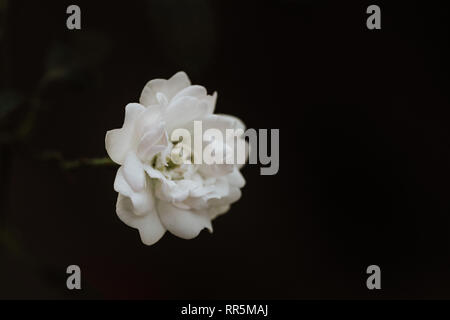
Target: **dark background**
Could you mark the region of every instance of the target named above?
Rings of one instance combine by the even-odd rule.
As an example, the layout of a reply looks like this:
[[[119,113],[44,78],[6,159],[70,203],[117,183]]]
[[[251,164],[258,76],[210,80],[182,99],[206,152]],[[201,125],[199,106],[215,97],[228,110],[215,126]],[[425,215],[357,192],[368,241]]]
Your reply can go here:
[[[111,1],[75,1],[81,8],[82,30],[70,31],[66,27],[68,1],[13,1],[2,16],[1,72],[2,90],[10,90],[21,102],[2,121],[0,186],[1,215],[0,298],[105,298],[346,299],[450,298],[450,228],[449,13],[443,2],[285,1],[211,1],[203,0]],[[280,172],[274,176],[260,176],[259,165],[248,165],[242,170],[247,181],[242,197],[227,214],[214,221],[214,234],[203,231],[197,239],[185,241],[167,233],[155,246],[147,247],[141,243],[137,231],[124,225],[115,214],[116,193],[112,190],[116,167],[83,167],[72,170],[60,169],[58,160],[42,160],[41,153],[52,150],[69,159],[105,156],[104,137],[107,130],[122,126],[125,104],[137,101],[144,84],[152,78],[167,78],[184,69],[193,82],[219,94],[216,112],[239,116],[249,128],[280,128]],[[82,269],[82,291],[66,290],[66,266],[77,263]],[[366,29],[366,7],[378,3],[382,13],[382,30]],[[366,289],[366,268],[373,263],[381,267],[382,290]]]

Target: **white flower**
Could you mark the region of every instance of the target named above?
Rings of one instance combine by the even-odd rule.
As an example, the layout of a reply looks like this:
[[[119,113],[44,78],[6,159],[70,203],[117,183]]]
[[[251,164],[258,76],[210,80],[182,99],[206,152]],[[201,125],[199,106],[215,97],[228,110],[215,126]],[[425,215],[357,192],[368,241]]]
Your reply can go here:
[[[114,190],[119,192],[116,207],[117,215],[125,224],[138,229],[143,243],[150,245],[158,241],[167,230],[176,236],[186,239],[194,238],[205,228],[212,232],[211,222],[215,217],[228,211],[231,204],[239,199],[241,195],[240,189],[246,184],[236,164],[194,164],[187,159],[181,164],[172,160],[171,155],[177,153],[171,151],[185,148],[184,142],[169,140],[174,129],[183,128],[192,131],[194,120],[201,120],[203,129],[216,128],[222,131],[229,129],[245,129],[243,123],[235,117],[224,115],[213,115],[217,93],[208,96],[204,86],[192,85],[185,72],[179,72],[168,80],[156,79],[148,82],[142,92],[139,103],[131,103],[126,106],[123,128],[108,131],[105,140],[106,149],[111,159],[120,165],[114,183]],[[224,146],[211,141],[213,148]]]

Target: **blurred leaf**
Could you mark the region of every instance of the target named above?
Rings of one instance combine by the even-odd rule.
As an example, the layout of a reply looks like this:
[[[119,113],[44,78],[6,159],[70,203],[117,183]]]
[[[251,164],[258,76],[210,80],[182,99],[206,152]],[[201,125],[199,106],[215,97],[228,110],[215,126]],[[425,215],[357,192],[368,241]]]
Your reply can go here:
[[[14,91],[10,90],[5,90],[0,92],[0,120],[4,118],[22,103],[24,102],[24,97],[18,93]]]

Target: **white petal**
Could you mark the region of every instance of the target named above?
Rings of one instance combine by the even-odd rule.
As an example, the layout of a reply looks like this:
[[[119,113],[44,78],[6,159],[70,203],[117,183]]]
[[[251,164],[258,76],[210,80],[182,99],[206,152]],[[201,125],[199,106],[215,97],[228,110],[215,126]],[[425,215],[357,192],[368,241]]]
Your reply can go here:
[[[141,161],[139,160],[134,152],[129,152],[125,160],[123,167],[123,174],[125,179],[128,183],[131,188],[136,192],[142,191],[145,187],[146,183],[146,179],[145,172],[142,165]]]
[[[199,211],[180,209],[169,203],[164,201],[158,201],[157,210],[163,225],[168,231],[177,236],[184,239],[190,239],[195,238],[205,227],[212,233],[212,228],[211,221],[206,211]]]
[[[226,130],[227,129],[235,129],[237,122],[235,119],[221,115],[213,114],[209,114],[211,115],[208,115],[202,119],[202,130],[205,131],[211,128],[219,129],[225,138]]]
[[[246,182],[243,176],[239,170],[235,167],[232,173],[231,173],[226,176],[230,185],[240,188],[244,187]]]
[[[159,104],[163,106],[167,106],[168,104],[168,100],[164,93],[159,92],[156,94],[156,98]]]
[[[208,106],[208,114],[212,114],[214,113],[217,97],[217,92],[214,92],[212,96],[208,95],[206,99]]]
[[[139,138],[140,138],[150,130],[157,127],[164,125],[164,123],[162,120],[162,112],[163,108],[159,105],[150,105],[145,110],[140,116],[135,125],[137,134]]]
[[[234,116],[223,114],[217,114],[217,116],[219,116],[223,118],[233,122],[234,123],[233,128],[234,129],[241,129],[245,131],[246,128],[245,125],[242,120]]]
[[[151,178],[158,179],[164,181],[173,182],[168,180],[167,179],[160,171],[155,169],[149,165],[144,165],[144,169],[149,176]]]
[[[185,180],[170,181],[173,183],[167,183],[166,181],[162,181],[156,184],[155,193],[158,198],[168,202],[181,202],[185,200],[190,194],[191,190],[195,190],[198,186],[198,184],[192,180],[185,179]]]
[[[172,99],[172,101],[174,101],[181,97],[188,96],[194,97],[200,100],[206,98],[207,94],[207,93],[206,89],[202,86],[197,85],[194,85],[187,87],[177,93]]]
[[[245,130],[245,126],[241,120],[233,116],[221,114],[209,114],[209,113],[201,119],[202,123],[202,130],[203,132],[211,128],[219,129],[225,138],[226,129],[234,129],[232,130],[240,129]],[[190,126],[185,127],[193,133],[193,124],[190,124]]]
[[[210,177],[219,177],[232,173],[233,170],[235,165],[231,164],[213,164],[209,165],[205,163],[203,163],[199,165],[199,171],[202,175]]]
[[[218,216],[225,213],[230,209],[230,205],[223,205],[225,206],[211,207],[208,209],[208,213],[211,219],[212,220],[216,218]]]
[[[190,196],[195,197],[203,197],[210,193],[214,191],[214,185],[207,185],[204,183],[204,179],[197,173],[196,173],[192,176],[191,180],[195,181],[196,186],[190,190]],[[215,178],[214,181],[215,183]]]
[[[145,85],[140,97],[139,101],[142,105],[147,106],[155,104],[158,102],[156,96],[158,92],[163,92],[167,80],[163,79],[155,79],[151,80]]]
[[[208,196],[209,199],[214,198],[220,199],[225,197],[228,196],[228,195],[230,191],[230,187],[228,181],[224,178],[218,178],[214,184],[212,185],[213,189],[211,193]]]
[[[233,187],[231,187],[228,195],[225,197],[218,199],[209,199],[208,204],[212,207],[218,207],[222,206],[229,205],[239,200],[241,196],[241,192],[239,188]]]
[[[226,198],[228,204],[231,204],[237,201],[241,198],[242,193],[240,189],[241,188],[231,187],[228,195]]]
[[[169,104],[163,117],[166,124],[166,128],[169,133],[174,129],[178,128],[185,127],[184,125],[194,120],[199,119],[207,115],[208,107],[206,103],[201,101],[197,98],[185,96],[177,99]]]
[[[145,106],[153,105],[158,103],[157,93],[162,93],[169,101],[176,93],[190,85],[190,80],[184,72],[178,72],[168,80],[162,79],[155,79],[148,82],[145,86],[141,94],[139,102]]]
[[[144,161],[150,161],[156,154],[165,150],[168,146],[168,141],[167,134],[162,125],[153,128],[149,130],[144,134],[139,143],[137,152],[140,159]]]
[[[208,204],[207,200],[201,197],[188,197],[187,199],[183,201],[183,204],[187,206],[190,209],[200,210],[203,209],[208,209]]]
[[[111,159],[115,162],[122,165],[128,152],[128,151],[134,147],[134,143],[135,123],[143,112],[146,110],[142,105],[135,103],[131,103],[126,106],[125,110],[125,117],[123,127],[120,129],[116,129],[108,131],[105,138],[105,146],[108,154]]]
[[[182,71],[180,71],[175,74],[168,80],[171,90],[172,90],[170,96],[167,98],[171,99],[176,93],[185,88],[191,85],[191,82],[186,73]]]
[[[187,198],[189,194],[189,190],[181,185],[164,183],[165,182],[158,182],[157,184],[156,182],[155,193],[156,197],[161,200],[170,202],[173,201],[182,201]]]
[[[136,214],[142,215],[149,211],[153,209],[154,205],[153,197],[150,190],[146,188],[141,191],[137,192],[133,190],[125,178],[122,166],[118,169],[114,183],[114,190],[119,193],[130,198],[132,202]]]
[[[236,120],[236,118],[234,118],[222,115],[212,114],[208,114],[200,119],[203,133],[209,129],[216,129],[220,130],[224,138],[226,137],[226,129],[235,129],[240,124]],[[194,123],[192,122],[183,127],[190,131],[193,136],[194,130]]]
[[[139,216],[135,214],[132,202],[129,198],[121,194],[119,194],[117,199],[116,210],[118,217],[126,224],[131,227],[138,229],[142,242],[147,245],[151,245],[157,242],[164,234],[166,230],[162,224],[157,213],[155,209],[149,211],[144,215]]]

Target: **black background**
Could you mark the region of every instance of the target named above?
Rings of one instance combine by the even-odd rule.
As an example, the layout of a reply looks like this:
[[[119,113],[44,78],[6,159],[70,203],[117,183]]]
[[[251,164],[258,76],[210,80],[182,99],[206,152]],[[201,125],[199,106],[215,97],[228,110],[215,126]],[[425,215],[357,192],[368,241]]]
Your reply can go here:
[[[2,145],[2,222],[7,234],[0,265],[0,298],[48,298],[309,299],[450,298],[450,218],[449,35],[449,13],[443,2],[285,1],[77,1],[82,13],[82,30],[70,31],[66,27],[68,1],[13,1],[7,14],[7,37],[1,48],[3,60],[2,84],[30,96],[44,74],[56,66],[74,69],[69,78],[52,82],[41,93],[43,105],[38,111],[32,133],[26,141]],[[260,176],[258,165],[248,165],[242,170],[247,181],[242,197],[227,214],[214,221],[214,234],[203,231],[198,238],[186,242],[167,233],[155,246],[147,247],[141,243],[137,231],[125,226],[115,215],[116,194],[112,188],[116,168],[103,167],[62,170],[53,161],[41,161],[35,156],[44,150],[58,150],[69,159],[104,156],[105,131],[122,126],[125,104],[137,101],[144,84],[152,78],[167,78],[179,70],[185,70],[193,82],[219,94],[216,111],[240,117],[249,128],[280,128],[280,170],[276,176]],[[77,263],[82,269],[82,291],[66,290],[66,266]],[[374,263],[382,267],[382,289],[371,291],[366,288],[366,267]],[[382,30],[366,29],[366,7],[378,3],[382,13]],[[5,126],[15,128],[30,107],[25,102]]]

